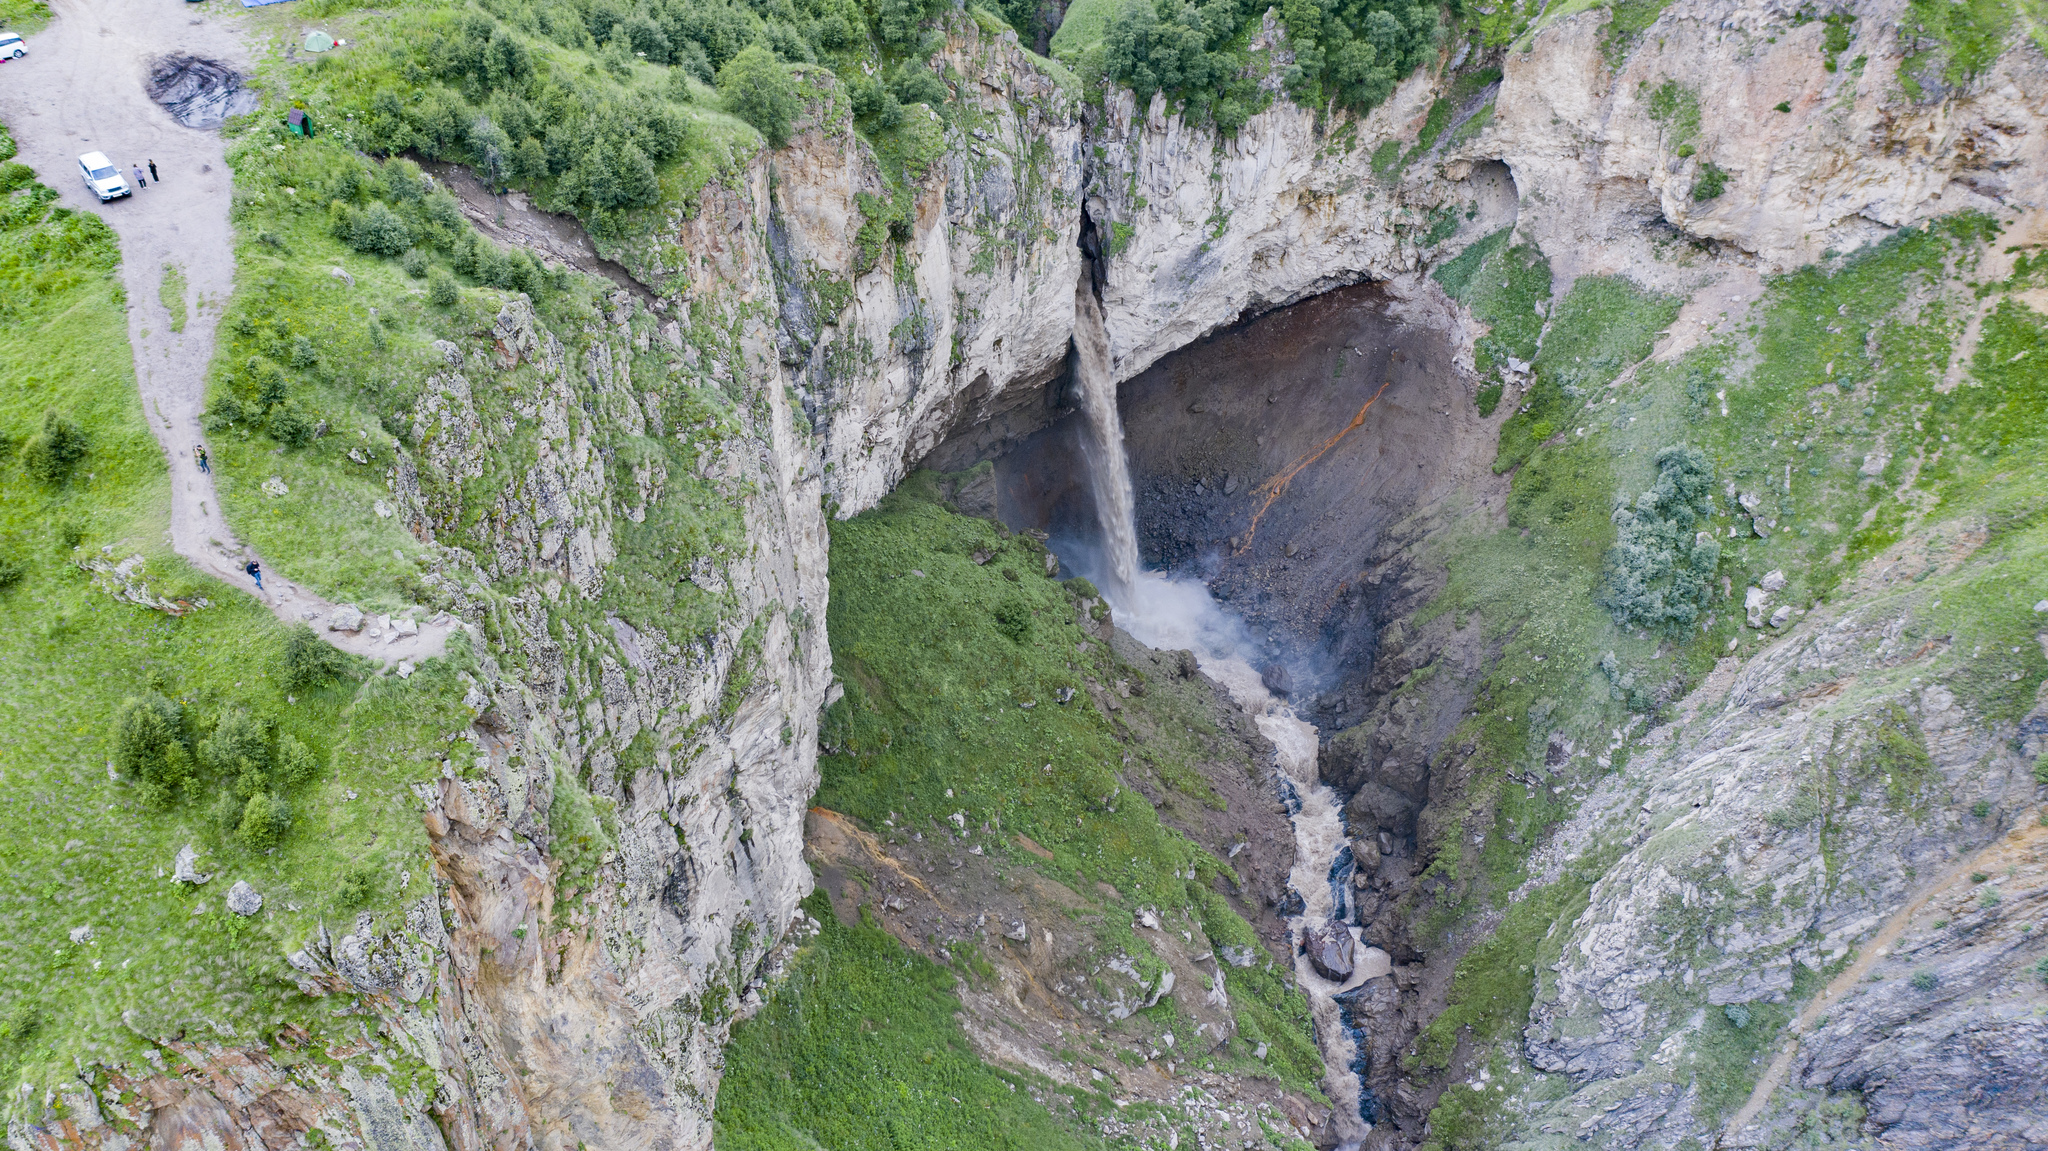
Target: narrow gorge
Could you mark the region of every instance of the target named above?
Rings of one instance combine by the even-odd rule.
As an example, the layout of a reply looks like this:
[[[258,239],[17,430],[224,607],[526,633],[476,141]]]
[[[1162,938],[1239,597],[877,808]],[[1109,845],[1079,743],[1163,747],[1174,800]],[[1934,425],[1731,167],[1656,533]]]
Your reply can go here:
[[[1,72],[0,363],[12,387],[0,404],[0,794],[10,823],[0,1008],[7,1142],[14,1150],[1145,1148],[1400,1149],[2025,1148],[2048,1135],[2048,11],[2036,0],[1628,0],[1552,3],[797,0],[299,0],[254,7],[24,0],[0,12],[28,47]],[[97,148],[133,190],[107,201],[67,170]]]

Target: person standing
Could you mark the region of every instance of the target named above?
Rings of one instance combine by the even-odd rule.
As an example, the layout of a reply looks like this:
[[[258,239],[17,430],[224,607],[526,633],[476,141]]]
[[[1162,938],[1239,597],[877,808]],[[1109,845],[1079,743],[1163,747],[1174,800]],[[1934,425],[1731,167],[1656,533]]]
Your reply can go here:
[[[257,561],[252,559],[244,565],[245,572],[251,576],[258,590],[262,591],[262,575],[260,567]]]
[[[141,165],[132,165],[132,172],[138,187],[146,187],[147,183]]]
[[[195,461],[199,470],[204,474],[210,473],[208,454],[203,444],[195,444],[193,449]]]
[[[157,168],[152,158],[147,164],[150,179],[154,180],[161,183]]]

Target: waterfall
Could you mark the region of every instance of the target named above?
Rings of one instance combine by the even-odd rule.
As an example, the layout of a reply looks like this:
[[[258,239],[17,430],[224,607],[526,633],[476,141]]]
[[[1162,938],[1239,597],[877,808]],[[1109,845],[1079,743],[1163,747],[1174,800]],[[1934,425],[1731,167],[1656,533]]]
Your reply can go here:
[[[1392,971],[1388,953],[1364,943],[1349,890],[1355,866],[1342,817],[1342,800],[1318,778],[1318,731],[1268,691],[1254,665],[1261,660],[1259,645],[1241,620],[1218,605],[1203,582],[1141,570],[1137,551],[1134,498],[1103,315],[1088,274],[1077,285],[1074,337],[1079,388],[1088,425],[1085,447],[1104,544],[1093,577],[1113,608],[1117,624],[1142,643],[1159,650],[1192,650],[1205,674],[1225,687],[1275,746],[1276,790],[1288,807],[1297,847],[1289,888],[1300,897],[1288,917],[1290,941],[1301,945],[1311,932],[1345,931],[1352,939],[1355,970],[1342,982],[1324,979],[1297,945],[1294,960],[1296,981],[1306,995],[1325,1062],[1324,1090],[1336,1107],[1333,1126],[1342,1150],[1357,1149],[1379,1117],[1379,1104],[1362,1080],[1367,1068],[1363,1032],[1353,1021],[1350,1006],[1367,980]]]
[[[1107,578],[1102,589],[1117,608],[1132,605],[1138,566],[1133,492],[1125,451],[1123,430],[1117,407],[1116,385],[1102,313],[1087,274],[1077,283],[1074,340],[1077,353],[1077,380],[1088,425],[1086,452],[1091,469],[1097,514],[1103,535]]]

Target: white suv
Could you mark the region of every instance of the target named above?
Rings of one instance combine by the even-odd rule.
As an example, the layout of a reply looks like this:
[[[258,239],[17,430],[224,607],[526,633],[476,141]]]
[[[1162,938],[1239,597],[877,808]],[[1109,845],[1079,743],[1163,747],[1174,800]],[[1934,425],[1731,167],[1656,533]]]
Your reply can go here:
[[[12,32],[0,31],[0,61],[22,58],[26,52],[25,43],[20,35]]]
[[[82,177],[90,190],[94,192],[102,203],[113,198],[130,195],[131,190],[123,179],[117,167],[101,152],[90,152],[80,156],[79,160]]]

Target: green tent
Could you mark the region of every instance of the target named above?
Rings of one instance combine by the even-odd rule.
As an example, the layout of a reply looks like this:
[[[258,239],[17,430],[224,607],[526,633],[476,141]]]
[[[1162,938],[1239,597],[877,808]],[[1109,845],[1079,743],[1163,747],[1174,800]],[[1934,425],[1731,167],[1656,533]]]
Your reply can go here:
[[[321,53],[332,49],[335,45],[333,38],[323,31],[314,30],[307,33],[303,46],[306,51],[314,53]]]

